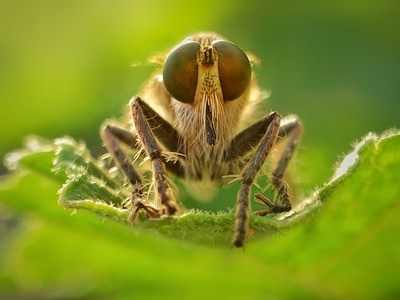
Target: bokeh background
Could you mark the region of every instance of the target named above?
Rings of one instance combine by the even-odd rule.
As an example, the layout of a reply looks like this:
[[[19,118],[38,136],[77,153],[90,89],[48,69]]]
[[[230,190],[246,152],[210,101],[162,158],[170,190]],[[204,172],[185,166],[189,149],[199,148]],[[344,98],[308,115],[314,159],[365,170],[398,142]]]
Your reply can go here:
[[[262,63],[255,71],[263,88],[272,92],[263,110],[279,110],[282,114],[295,113],[303,120],[305,130],[297,161],[302,183],[305,189],[310,189],[328,180],[338,156],[350,150],[350,144],[370,131],[381,132],[391,127],[399,127],[400,51],[400,36],[398,22],[399,5],[394,1],[334,1],[330,2],[308,1],[295,2],[255,1],[221,1],[193,4],[189,1],[38,1],[1,1],[0,8],[0,157],[12,149],[21,147],[23,137],[29,134],[36,134],[50,139],[66,135],[85,141],[96,156],[103,152],[98,128],[106,118],[119,117],[131,97],[137,93],[154,69],[145,62],[151,55],[168,50],[188,34],[202,30],[217,31],[244,49],[257,55]],[[139,67],[131,66],[141,63]]]
[[[104,153],[98,127],[107,119],[121,116],[130,98],[137,93],[155,68],[145,62],[153,55],[168,50],[188,34],[203,30],[219,32],[244,49],[257,55],[262,63],[255,71],[263,88],[272,92],[261,111],[277,110],[283,114],[295,113],[302,119],[305,128],[301,146],[294,164],[296,177],[294,182],[304,194],[327,181],[338,158],[351,150],[351,144],[371,131],[379,133],[393,127],[400,127],[400,40],[399,21],[400,3],[388,0],[284,1],[239,0],[235,1],[114,1],[94,0],[80,1],[20,0],[12,1],[0,0],[0,157],[22,145],[25,135],[33,134],[52,139],[67,135],[86,142],[94,156]],[[13,274],[19,280],[16,286],[28,286],[25,292],[29,296],[31,282],[36,290],[46,290],[49,282],[61,283],[63,295],[71,295],[69,281],[78,275],[84,278],[102,278],[97,287],[117,296],[126,284],[136,293],[160,295],[190,278],[188,271],[202,272],[200,279],[194,277],[197,290],[204,292],[210,286],[221,294],[232,288],[235,293],[245,282],[249,291],[261,291],[254,276],[263,276],[272,288],[275,281],[292,279],[293,269],[280,273],[283,259],[270,269],[275,261],[267,257],[265,261],[228,250],[216,250],[212,247],[192,247],[188,244],[176,244],[166,239],[157,240],[144,234],[131,240],[131,233],[110,222],[104,225],[94,217],[81,213],[74,219],[56,205],[56,191],[47,194],[46,186],[31,186],[26,181],[28,191],[41,191],[48,196],[49,214],[55,216],[42,222],[25,222],[26,232],[8,249],[8,240],[0,238],[0,250],[7,249]],[[369,278],[368,265],[380,262],[390,256],[377,243],[378,252],[371,251],[371,257],[361,255],[360,272]],[[301,242],[281,256],[294,254],[294,261],[304,259],[299,253],[309,247]],[[311,282],[312,289],[325,289],[320,280],[312,284],[313,271],[297,283],[299,287]],[[71,231],[54,221],[63,213],[68,216]],[[274,254],[274,249],[259,243],[258,256]],[[339,269],[359,270],[353,262],[344,260]],[[358,282],[358,274],[352,280],[343,279],[344,286]],[[194,285],[180,287],[190,294]],[[384,267],[385,275],[398,271]],[[6,168],[0,164],[0,174],[6,174]],[[343,217],[356,215],[358,211],[351,211]],[[348,258],[357,260],[358,251]],[[332,284],[332,292],[342,289]],[[18,220],[27,216],[15,213]],[[32,195],[37,202],[41,195]],[[332,227],[333,237],[338,228]],[[1,205],[0,218],[4,212]],[[391,234],[384,242],[392,239]]]

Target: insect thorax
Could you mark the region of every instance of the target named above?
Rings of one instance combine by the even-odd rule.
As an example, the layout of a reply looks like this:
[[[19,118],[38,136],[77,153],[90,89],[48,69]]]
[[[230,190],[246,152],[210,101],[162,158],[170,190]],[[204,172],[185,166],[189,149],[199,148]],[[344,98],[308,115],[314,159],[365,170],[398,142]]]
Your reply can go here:
[[[175,115],[174,126],[181,136],[180,149],[184,157],[185,177],[190,180],[201,180],[208,179],[212,181],[219,181],[223,175],[227,175],[230,170],[230,164],[226,160],[227,150],[233,138],[237,132],[246,99],[244,97],[232,102],[224,102],[219,99],[208,99],[208,102],[195,106],[186,104],[173,100],[171,102],[171,107]],[[206,105],[212,105],[212,118],[216,136],[214,145],[210,145],[207,140],[207,133],[204,119],[206,114],[204,112]]]

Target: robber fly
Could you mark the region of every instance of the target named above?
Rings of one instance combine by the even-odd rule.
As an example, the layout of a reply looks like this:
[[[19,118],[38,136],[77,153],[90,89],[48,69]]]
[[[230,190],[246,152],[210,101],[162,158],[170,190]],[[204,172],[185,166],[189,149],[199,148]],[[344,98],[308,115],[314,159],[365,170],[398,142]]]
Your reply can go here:
[[[255,111],[249,109],[262,99],[263,95],[252,72],[252,58],[237,46],[215,33],[200,33],[188,37],[172,49],[166,57],[161,72],[154,74],[139,96],[134,97],[129,103],[131,123],[129,128],[110,122],[102,126],[102,137],[107,148],[114,160],[126,176],[132,187],[132,194],[129,205],[132,210],[130,220],[134,221],[139,213],[143,212],[150,218],[177,215],[181,212],[179,201],[173,195],[169,176],[178,177],[190,182],[212,182],[217,186],[223,184],[228,176],[237,176],[241,184],[237,197],[233,242],[236,247],[243,247],[249,235],[249,223],[251,187],[259,172],[277,141],[286,142],[271,176],[271,183],[278,197],[278,201],[273,202],[261,194],[255,194],[255,199],[266,205],[265,209],[255,213],[261,216],[288,211],[292,208],[288,189],[283,177],[298,142],[301,131],[301,124],[295,115],[283,119],[278,112],[271,112],[247,128],[241,130],[242,122]],[[145,196],[147,188],[126,151],[127,147],[136,152],[137,156],[151,161],[152,185],[157,201],[149,204]]]

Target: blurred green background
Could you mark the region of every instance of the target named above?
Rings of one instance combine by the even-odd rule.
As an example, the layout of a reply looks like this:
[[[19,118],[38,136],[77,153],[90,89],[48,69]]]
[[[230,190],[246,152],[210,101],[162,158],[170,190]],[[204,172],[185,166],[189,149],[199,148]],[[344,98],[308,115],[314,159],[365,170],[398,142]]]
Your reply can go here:
[[[0,5],[0,120],[1,124],[0,145],[0,156],[15,148],[21,147],[22,138],[29,134],[37,134],[49,139],[67,135],[86,142],[95,155],[103,152],[98,128],[106,118],[119,117],[128,101],[147,79],[153,68],[147,65],[133,68],[132,64],[145,63],[148,57],[173,46],[188,34],[203,30],[216,31],[246,50],[255,53],[263,64],[255,70],[262,87],[273,92],[264,109],[278,110],[283,114],[295,113],[303,120],[305,131],[297,163],[306,190],[327,180],[338,155],[348,151],[352,142],[371,131],[381,132],[390,127],[399,126],[400,50],[400,38],[398,20],[399,5],[394,1],[336,1],[332,2],[306,1],[296,2],[248,1],[219,1],[194,5],[187,1],[2,1]]]
[[[96,155],[102,152],[99,127],[106,118],[119,117],[132,95],[136,94],[153,70],[151,66],[131,67],[134,63],[146,62],[148,57],[158,52],[168,50],[188,34],[202,30],[212,30],[224,35],[244,49],[254,53],[262,60],[262,66],[255,69],[262,87],[272,92],[266,108],[299,115],[303,121],[305,128],[299,164],[307,186],[312,187],[327,180],[338,155],[349,150],[351,142],[370,131],[380,132],[390,127],[399,126],[400,52],[400,34],[398,28],[398,6],[391,1],[337,1],[333,2],[305,1],[299,3],[262,1],[217,1],[211,4],[194,5],[184,1],[42,1],[2,1],[0,9],[0,92],[1,110],[0,156],[21,145],[22,137],[34,133],[50,139],[67,135],[84,140]]]
[[[277,110],[284,114],[295,113],[302,119],[305,129],[302,143],[295,164],[299,178],[295,180],[302,190],[308,191],[328,180],[337,157],[351,150],[350,144],[370,131],[381,132],[391,127],[400,127],[400,57],[399,4],[395,1],[278,1],[215,1],[211,2],[171,1],[52,1],[48,0],[26,1],[0,1],[0,157],[11,150],[21,147],[24,136],[34,134],[51,139],[66,135],[85,141],[95,156],[104,152],[99,134],[99,127],[105,119],[119,117],[132,95],[136,94],[154,69],[144,62],[152,55],[169,49],[187,35],[201,30],[216,31],[246,50],[255,53],[263,64],[255,69],[261,86],[272,93],[263,110]],[[170,257],[183,254],[190,263],[198,261],[207,268],[217,265],[219,278],[235,277],[224,269],[232,262],[235,267],[245,258],[211,248],[194,249],[162,239],[158,247],[157,242],[143,234],[127,248],[121,249],[110,243],[110,249],[104,248],[112,238],[117,226],[108,224],[109,231],[102,245],[97,236],[93,241],[104,254],[103,264],[93,263],[87,269],[102,270],[105,277],[115,265],[126,265],[122,258],[137,255],[134,262],[143,272],[143,288],[152,291],[154,275],[145,273],[149,269],[177,274],[187,281],[187,264]],[[65,231],[58,232],[59,226],[48,228],[44,222],[43,229],[49,236],[43,243],[32,243],[35,252],[26,251],[27,260],[37,263],[28,274],[34,280],[42,266],[36,257],[51,256],[61,250],[56,247],[76,240],[68,236],[61,240]],[[97,230],[75,227],[77,238],[84,245],[104,227],[89,216],[86,224],[92,224]],[[258,268],[259,261],[250,257],[240,268],[240,274],[251,273]],[[58,265],[49,265],[43,273],[52,280],[51,274],[57,274]],[[80,253],[71,250],[76,245],[65,247],[67,254],[78,261]],[[117,255],[108,261],[110,252],[125,250],[120,262]],[[57,263],[67,265],[60,270],[70,270],[69,256]],[[134,268],[128,268],[127,275],[141,279]],[[26,272],[17,255],[14,264]],[[54,192],[54,212],[64,213],[55,203],[56,196]],[[46,186],[29,186],[34,190],[46,190]],[[174,273],[170,260],[180,268]],[[147,245],[153,245],[149,254],[145,254]],[[119,274],[123,283],[127,281],[125,274]],[[0,166],[0,175],[6,172],[5,166]],[[130,232],[126,231],[124,242],[130,238]],[[28,235],[36,230],[28,225]],[[77,224],[81,220],[75,217],[71,224]],[[207,283],[208,274],[204,274],[203,283]],[[157,277],[159,283],[165,283],[162,277]],[[220,283],[214,282],[215,291]],[[80,235],[81,229],[87,235]],[[57,257],[50,261],[55,264]],[[133,68],[138,63],[145,64]],[[212,259],[217,252],[219,257]]]

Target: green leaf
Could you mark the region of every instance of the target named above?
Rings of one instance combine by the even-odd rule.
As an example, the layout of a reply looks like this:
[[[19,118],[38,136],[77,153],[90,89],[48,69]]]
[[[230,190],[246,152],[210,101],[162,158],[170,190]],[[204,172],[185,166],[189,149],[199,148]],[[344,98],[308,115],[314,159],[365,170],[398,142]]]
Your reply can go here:
[[[338,165],[334,177],[291,212],[274,218],[252,217],[252,227],[256,230],[244,252],[231,249],[229,243],[233,219],[230,213],[216,214],[192,211],[182,217],[152,221],[142,218],[134,225],[125,223],[129,212],[120,206],[128,193],[120,178],[112,174],[88,153],[84,146],[66,138],[51,142],[41,142],[40,147],[13,153],[6,158],[7,164],[25,171],[16,172],[4,180],[0,192],[1,204],[19,216],[24,216],[15,228],[7,231],[0,243],[0,289],[4,295],[63,297],[100,297],[104,298],[145,297],[184,298],[196,296],[200,298],[273,298],[374,298],[393,297],[399,293],[398,283],[400,264],[400,242],[395,233],[400,229],[400,187],[398,183],[400,168],[400,136],[397,130],[379,136],[369,134]],[[61,204],[74,209],[64,209],[57,204],[57,194],[63,178],[67,180],[59,192]]]

